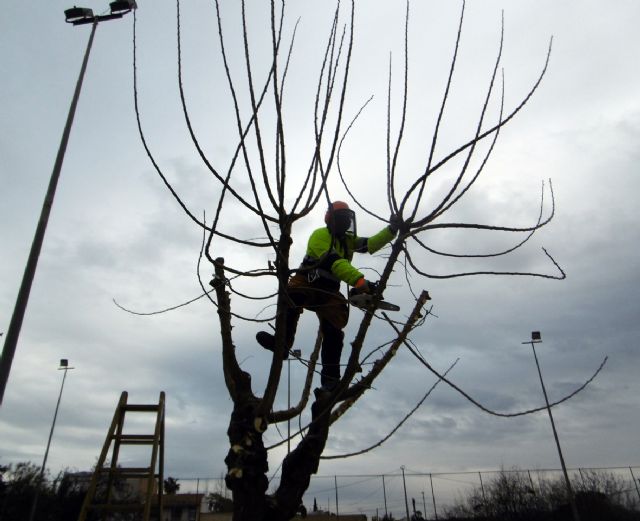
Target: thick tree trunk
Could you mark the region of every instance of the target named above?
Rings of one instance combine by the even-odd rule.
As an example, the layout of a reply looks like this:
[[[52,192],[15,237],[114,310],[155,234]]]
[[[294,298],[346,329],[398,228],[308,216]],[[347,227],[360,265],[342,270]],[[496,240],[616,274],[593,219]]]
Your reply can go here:
[[[315,401],[312,407],[312,421],[308,433],[295,449],[286,457],[283,463],[280,485],[274,495],[267,495],[268,483],[268,468],[267,453],[262,438],[262,425],[256,425],[256,414],[260,400],[246,400],[234,407],[228,431],[228,435],[231,447],[225,460],[228,470],[225,482],[232,492],[234,505],[233,521],[288,521],[294,516],[309,485],[311,475],[317,472],[320,458],[325,446],[329,431],[331,403],[327,399]]]
[[[225,480],[227,486],[233,493],[234,510],[233,521],[265,520],[266,504],[266,493],[268,486],[268,479],[266,475],[268,468],[267,453],[262,438],[261,425],[255,426],[256,411],[259,401],[254,399],[235,404],[227,433],[231,447],[225,459],[228,470]]]

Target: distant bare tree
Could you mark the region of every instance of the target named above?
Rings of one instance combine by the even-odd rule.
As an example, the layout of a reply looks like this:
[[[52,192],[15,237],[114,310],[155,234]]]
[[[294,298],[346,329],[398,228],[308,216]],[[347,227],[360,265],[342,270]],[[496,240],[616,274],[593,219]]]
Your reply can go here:
[[[439,158],[435,153],[457,61],[464,10],[462,6],[453,56],[433,135],[427,144],[423,167],[410,178],[398,168],[408,112],[409,59],[408,54],[409,1],[406,10],[402,95],[398,114],[393,111],[391,63],[389,67],[386,132],[386,208],[372,208],[355,190],[340,166],[340,154],[364,107],[350,112],[356,116],[346,122],[346,99],[354,41],[355,2],[336,3],[315,81],[312,132],[313,145],[307,152],[307,166],[301,174],[299,161],[293,174],[288,158],[300,135],[292,135],[285,119],[287,94],[285,89],[298,24],[285,42],[285,1],[270,1],[270,60],[265,77],[259,78],[250,41],[245,1],[239,3],[243,49],[244,99],[228,53],[220,1],[215,0],[219,42],[238,141],[233,157],[224,169],[214,165],[197,139],[185,99],[182,80],[180,2],[177,7],[180,92],[187,126],[201,159],[221,188],[211,220],[200,219],[185,203],[156,162],[144,136],[138,108],[138,90],[136,82],[136,111],[144,147],[164,183],[193,222],[204,230],[203,255],[215,269],[211,300],[216,307],[220,322],[224,376],[233,407],[228,431],[229,443],[226,483],[233,493],[234,521],[287,520],[295,514],[321,459],[331,426],[366,392],[404,344],[424,366],[487,412],[504,416],[526,414],[543,408],[500,414],[483,406],[437,371],[410,345],[409,336],[427,317],[428,292],[411,290],[409,274],[432,278],[449,278],[484,274],[564,279],[564,272],[548,252],[544,251],[557,273],[476,271],[436,274],[427,272],[417,261],[416,251],[455,257],[497,257],[521,248],[535,232],[550,222],[555,212],[551,184],[543,191],[539,214],[528,227],[448,221],[449,210],[467,195],[485,167],[502,128],[514,119],[537,89],[545,73],[551,50],[550,44],[538,78],[516,106],[505,109],[500,67],[502,52],[502,31],[493,69],[487,75],[484,100],[477,112],[475,131],[461,137],[459,146]],[[292,305],[287,286],[291,275],[317,267],[298,268],[299,259],[291,259],[292,226],[318,208],[326,208],[332,200],[327,182],[337,174],[353,204],[381,223],[389,223],[389,214],[398,230],[388,250],[372,301],[359,323],[342,377],[336,387],[328,393],[318,393],[311,400],[311,422],[302,429],[302,438],[282,462],[280,482],[273,494],[268,494],[268,449],[263,437],[270,425],[300,417],[310,401],[312,382],[321,342],[300,341],[314,351],[308,361],[306,383],[297,404],[287,410],[273,410],[287,349],[287,311]],[[266,385],[259,393],[252,389],[251,376],[241,368],[235,353],[232,321],[273,321],[275,343]],[[439,251],[428,245],[429,233],[438,230],[461,230],[519,234],[513,246],[502,251],[460,255]],[[406,277],[414,304],[403,322],[393,321],[379,309],[383,294],[392,276]],[[233,311],[231,295],[241,299],[261,299],[275,304],[274,316],[258,320]],[[425,196],[436,175],[448,176],[449,187],[435,205]],[[389,340],[378,346],[368,334],[375,319],[388,323]],[[228,208],[253,217],[252,227],[240,237]],[[245,280],[266,280],[272,291],[261,295],[238,290]],[[226,262],[221,253],[233,246],[242,248],[254,265],[247,267],[239,260]],[[354,377],[361,372],[366,358],[378,357],[356,384]],[[444,172],[456,160],[457,170]],[[550,207],[544,204],[544,194],[550,195]],[[498,117],[488,116],[492,105]],[[201,282],[205,294],[211,291]]]
[[[180,488],[180,484],[176,478],[171,477],[167,477],[164,481],[164,489],[165,493],[169,495],[176,494]]]

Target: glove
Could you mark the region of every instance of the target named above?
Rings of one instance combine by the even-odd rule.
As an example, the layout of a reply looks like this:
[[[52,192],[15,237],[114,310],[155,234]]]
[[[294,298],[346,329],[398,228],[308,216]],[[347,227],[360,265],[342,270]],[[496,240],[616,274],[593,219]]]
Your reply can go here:
[[[395,235],[398,231],[402,222],[402,221],[401,217],[397,214],[392,214],[389,218],[389,220],[388,229]]]
[[[371,283],[370,283],[363,277],[362,277],[355,283],[354,287],[355,293],[371,293]]]

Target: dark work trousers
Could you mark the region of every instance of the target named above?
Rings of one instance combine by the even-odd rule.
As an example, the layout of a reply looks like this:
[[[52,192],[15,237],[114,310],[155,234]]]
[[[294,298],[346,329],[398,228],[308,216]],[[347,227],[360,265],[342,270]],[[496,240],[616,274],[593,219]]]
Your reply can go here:
[[[290,279],[288,286],[288,293],[292,303],[287,312],[287,341],[289,350],[293,345],[298,321],[301,314],[305,309],[316,313],[319,319],[322,336],[321,359],[322,363],[321,378],[321,385],[330,384],[340,379],[340,362],[344,336],[343,329],[347,325],[349,310],[346,299],[340,292],[325,284],[320,280],[309,283],[305,274],[297,274]]]

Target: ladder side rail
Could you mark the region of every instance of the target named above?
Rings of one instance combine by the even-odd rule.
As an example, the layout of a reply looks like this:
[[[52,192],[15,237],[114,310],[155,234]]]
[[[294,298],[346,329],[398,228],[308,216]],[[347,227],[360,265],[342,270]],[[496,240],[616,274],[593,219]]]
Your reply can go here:
[[[122,405],[126,404],[128,392],[124,391],[121,395],[109,429],[101,452],[92,477],[90,483],[90,485],[85,496],[78,521],[86,521],[86,517],[91,503],[94,499],[99,477],[101,474],[100,470],[104,464],[111,444],[112,434],[115,430],[119,419],[119,411]]]
[[[158,499],[159,513],[158,518],[161,519],[164,505],[164,453],[165,431],[165,392],[161,390],[160,396],[161,420],[160,428],[159,449],[160,454],[159,463],[159,480]]]
[[[161,426],[164,420],[164,392],[161,392],[157,408],[155,428],[154,429],[154,441],[152,446],[152,450],[147,487],[147,491],[143,519],[145,521],[149,521],[154,488],[155,479],[156,475],[155,471],[158,458],[158,449],[160,444]],[[162,490],[163,484],[161,476],[158,475],[159,480],[158,485],[158,502],[159,514],[158,518],[161,519],[162,515]]]
[[[112,501],[115,477],[118,470],[117,466],[121,442],[121,438],[124,426],[127,404],[126,395],[124,402],[119,402],[117,410],[120,420],[117,424],[115,433],[111,433],[114,445],[108,475],[105,502],[108,506]]]

